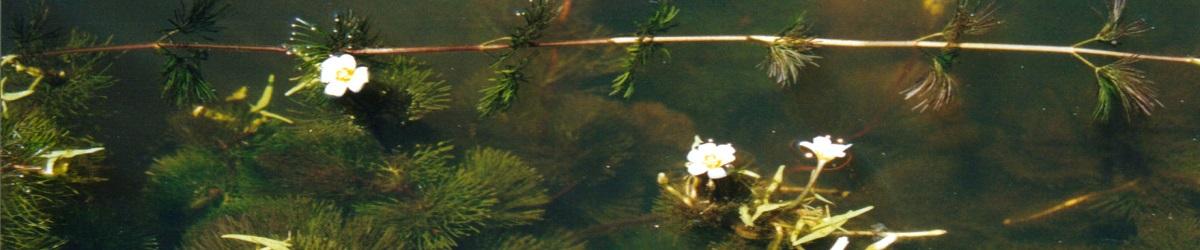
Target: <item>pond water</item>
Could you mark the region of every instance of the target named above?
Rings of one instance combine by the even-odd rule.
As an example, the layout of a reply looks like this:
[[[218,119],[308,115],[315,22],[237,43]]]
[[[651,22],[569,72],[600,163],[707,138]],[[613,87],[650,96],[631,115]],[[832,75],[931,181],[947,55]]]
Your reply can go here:
[[[961,83],[956,103],[942,110],[917,112],[901,93],[929,70],[927,54],[937,49],[820,47],[814,50],[819,67],[806,67],[794,83],[781,87],[758,66],[768,54],[763,45],[747,43],[684,43],[667,45],[671,57],[655,59],[637,70],[637,90],[629,100],[607,95],[625,50],[618,46],[535,48],[516,102],[506,113],[480,118],[474,107],[495,74],[489,67],[498,53],[464,52],[413,54],[452,88],[447,108],[414,121],[358,120],[355,139],[317,138],[299,143],[265,135],[244,141],[246,146],[209,147],[215,155],[233,155],[229,163],[256,173],[236,178],[262,178],[267,187],[239,183],[241,190],[217,190],[216,199],[180,213],[159,201],[155,193],[163,191],[164,160],[198,146],[180,135],[192,106],[179,107],[163,97],[162,56],[145,49],[116,54],[109,72],[117,82],[98,93],[106,98],[91,102],[88,119],[70,119],[71,136],[85,136],[106,149],[95,174],[106,181],[72,185],[77,193],[53,208],[53,234],[65,240],[64,249],[101,249],[215,247],[188,237],[217,237],[193,231],[251,234],[283,240],[307,222],[260,220],[290,230],[265,232],[227,232],[220,229],[255,227],[210,224],[220,216],[241,217],[249,200],[269,198],[329,202],[343,217],[367,217],[369,207],[390,201],[429,202],[392,212],[391,216],[445,216],[421,212],[437,204],[411,195],[436,189],[413,185],[411,190],[379,192],[371,179],[381,175],[384,162],[442,140],[454,146],[452,163],[468,162],[486,147],[511,152],[543,176],[536,189],[550,199],[533,207],[545,210],[539,219],[504,228],[486,222],[456,238],[459,248],[496,248],[520,235],[552,242],[570,238],[594,249],[687,249],[740,246],[764,247],[766,243],[741,239],[731,231],[673,233],[653,207],[662,192],[654,180],[658,171],[682,179],[694,134],[736,147],[737,165],[768,177],[780,165],[786,165],[784,185],[803,187],[813,163],[795,143],[828,134],[852,144],[844,166],[823,173],[817,186],[847,192],[831,197],[835,214],[871,205],[875,208],[845,226],[860,231],[882,226],[891,231],[947,230],[944,236],[899,240],[895,249],[1188,249],[1200,241],[1200,202],[1200,97],[1194,90],[1200,66],[1143,60],[1135,65],[1154,81],[1162,107],[1152,114],[1109,123],[1093,121],[1097,84],[1092,69],[1066,54],[963,50],[951,74]],[[296,17],[327,28],[336,12],[367,16],[384,47],[471,45],[506,36],[519,25],[526,1],[317,1],[233,1],[212,43],[277,46],[286,42]],[[678,1],[678,26],[661,35],[774,35],[805,12],[815,37],[866,40],[909,40],[940,31],[956,5],[950,0],[902,1],[720,1]],[[262,131],[285,134],[288,126],[321,129],[316,125],[349,122],[338,110],[282,95],[297,82],[284,80],[298,74],[296,58],[282,54],[211,51],[202,72],[222,99],[244,85],[256,99],[268,74],[277,75],[272,111],[298,120],[295,125],[269,123]],[[1002,25],[982,35],[964,36],[961,41],[1069,46],[1092,36],[1104,24],[1104,1],[1013,1],[997,1]],[[146,43],[158,39],[179,3],[172,1],[48,1],[51,25],[112,38],[112,44]],[[1155,29],[1112,46],[1091,43],[1091,48],[1188,57],[1200,53],[1200,0],[1130,1],[1125,18],[1144,18]],[[655,0],[570,1],[570,7],[547,31],[544,41],[627,36],[656,8]],[[36,1],[5,1],[3,6],[4,54],[12,53],[10,25]],[[362,166],[346,172],[312,170],[320,164]],[[327,225],[330,232],[361,225],[348,219],[341,225]],[[875,238],[852,238],[851,248],[863,248]],[[804,246],[823,250],[834,241],[830,238]],[[1073,198],[1082,198],[1060,210],[1038,214]],[[275,210],[307,209],[283,200]],[[199,201],[208,194],[203,190],[190,190]],[[346,241],[384,241],[366,236]],[[186,187],[215,187],[221,184],[191,184]],[[1114,58],[1088,57],[1099,63]],[[252,246],[228,240],[231,246]]]

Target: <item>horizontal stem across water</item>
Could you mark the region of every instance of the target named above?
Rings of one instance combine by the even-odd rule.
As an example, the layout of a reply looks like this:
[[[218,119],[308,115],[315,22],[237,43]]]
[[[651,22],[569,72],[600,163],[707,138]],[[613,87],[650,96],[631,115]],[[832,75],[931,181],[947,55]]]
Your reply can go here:
[[[1183,63],[1200,65],[1200,58],[1190,57],[1143,54],[1096,49],[1040,45],[991,43],[957,43],[952,46],[966,50],[1064,54],[1069,55],[1076,53],[1090,55],[1116,57],[1136,57],[1144,60]],[[47,52],[42,55],[59,55],[64,54],[173,48],[222,50],[248,52],[262,52],[287,54],[287,48],[280,46],[256,46],[190,43],[146,43],[137,44],[68,49]],[[509,44],[483,44],[477,45],[393,47],[389,48],[369,48],[346,51],[347,53],[357,55],[406,54],[460,52],[475,52],[501,50],[510,48]],[[923,41],[917,40],[895,41],[851,40],[843,39],[815,38],[810,40],[812,45],[820,47],[879,48],[940,48],[948,46],[947,42],[939,41]],[[756,43],[769,45],[781,37],[776,36],[754,35],[723,35],[721,36],[660,36],[643,38],[640,42],[665,44],[678,43]],[[536,42],[531,47],[570,47],[616,45],[627,45],[639,43],[638,37],[614,37],[606,38]]]

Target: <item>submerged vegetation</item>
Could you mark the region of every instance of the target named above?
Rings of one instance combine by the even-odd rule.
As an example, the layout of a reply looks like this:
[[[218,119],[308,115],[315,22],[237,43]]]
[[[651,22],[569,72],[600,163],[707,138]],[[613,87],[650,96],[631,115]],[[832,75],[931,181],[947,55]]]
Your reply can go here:
[[[1080,223],[1088,229],[1107,222],[1133,231],[1120,239],[1124,246],[1174,250],[1196,245],[1200,216],[1194,208],[1200,191],[1195,144],[1165,143],[1144,150],[1132,146],[1195,136],[1191,120],[1155,120],[1144,118],[1165,105],[1147,72],[1132,66],[1143,61],[1200,65],[1200,59],[1084,48],[1091,45],[1118,46],[1124,39],[1150,31],[1146,20],[1132,20],[1125,14],[1126,0],[1112,0],[1104,8],[1104,24],[1093,36],[1068,47],[967,42],[1006,23],[1000,20],[1005,6],[988,1],[956,0],[940,31],[906,41],[859,41],[816,37],[811,16],[792,17],[786,27],[775,35],[665,36],[685,23],[687,12],[673,0],[652,1],[630,36],[565,40],[559,34],[580,34],[576,26],[564,25],[573,1],[521,0],[516,25],[500,38],[466,46],[382,47],[390,43],[365,12],[340,11],[329,19],[291,19],[288,39],[279,46],[221,44],[222,20],[234,14],[236,4],[219,0],[183,0],[151,43],[111,45],[112,39],[50,27],[48,6],[40,6],[7,20],[6,34],[13,43],[0,62],[0,90],[2,91],[0,190],[4,193],[0,247],[13,249],[130,248],[236,249],[462,249],[712,248],[711,249],[886,248],[893,244],[924,244],[955,233],[995,234],[993,229],[968,228],[953,215],[874,216],[885,210],[932,206],[948,199],[937,189],[952,181],[989,183],[988,173],[1046,186],[1062,185],[1087,191],[1047,203],[1061,194],[1033,194],[1025,210],[1002,212],[1012,216],[992,223],[1018,234],[1047,229],[1039,221],[1068,220],[1083,214],[1107,219]],[[673,110],[680,107],[637,98],[635,93],[675,88],[653,76],[658,64],[672,60],[669,45],[682,43],[752,43],[767,48],[759,67],[779,87],[809,90],[804,82],[824,49],[884,47],[918,49],[929,66],[910,80],[905,75],[896,82],[912,84],[897,92],[886,88],[897,103],[911,102],[911,109],[940,117],[939,131],[911,129],[930,120],[907,119],[893,131],[929,144],[929,149],[891,145],[868,135],[874,123],[849,138],[863,144],[854,148],[842,139],[820,136],[792,143],[788,154],[816,161],[774,163],[769,142],[719,144],[695,135],[721,126],[717,119]],[[1048,141],[1036,135],[1008,136],[1012,128],[964,129],[960,117],[944,117],[972,84],[951,74],[961,66],[964,54],[978,51],[1054,53],[1076,58],[1092,70],[1098,89],[1092,123],[1099,136],[1064,135]],[[163,59],[159,77],[163,102],[174,104],[165,123],[170,129],[162,142],[109,148],[118,139],[87,122],[117,111],[91,109],[119,79],[110,75],[113,52],[152,51]],[[278,84],[289,84],[287,91],[276,91],[276,72],[233,83],[213,82],[215,72],[204,70],[217,52],[261,52],[293,58],[291,77],[280,77]],[[135,172],[137,197],[127,203],[147,207],[129,212],[148,218],[125,226],[99,225],[126,221],[115,208],[92,209],[102,197],[114,197],[98,186],[118,174]],[[484,75],[443,77],[442,68],[409,53],[484,52],[491,58]],[[1075,152],[1060,151],[1063,159],[1011,157],[1032,153],[1047,144],[1093,143],[1096,151],[1129,154],[1131,159],[1072,160]],[[1169,131],[1150,139],[1119,129],[1156,123]],[[969,171],[950,167],[954,161],[933,151],[965,152]],[[112,171],[130,158],[146,158],[148,169]],[[860,189],[893,189],[908,195],[850,195]],[[740,127],[758,126],[760,116],[719,121]],[[608,46],[610,51],[560,52],[556,47]],[[905,170],[887,182],[857,183],[846,178],[884,178],[885,174]],[[126,156],[129,146],[152,148],[153,155]],[[847,167],[897,165],[824,175]],[[974,136],[972,139],[924,137],[935,133]],[[942,14],[935,1],[924,1],[930,13]],[[969,139],[991,140],[995,145],[970,145]],[[721,103],[717,98],[692,98],[695,103]],[[471,78],[473,82],[455,85],[445,79]],[[1079,167],[1072,170],[1046,169],[1048,165]],[[88,235],[112,229],[102,240]],[[741,112],[735,105],[714,105]],[[1085,178],[1086,183],[1058,183]]]

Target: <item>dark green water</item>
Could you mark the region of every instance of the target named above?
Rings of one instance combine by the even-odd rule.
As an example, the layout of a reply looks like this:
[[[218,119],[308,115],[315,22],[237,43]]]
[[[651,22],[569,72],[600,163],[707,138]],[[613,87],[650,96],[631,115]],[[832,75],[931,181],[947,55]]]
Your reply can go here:
[[[473,107],[492,72],[486,67],[493,59],[482,53],[417,54],[455,88],[451,109],[431,114],[413,129],[401,129],[397,136],[423,142],[449,139],[461,149],[489,146],[512,151],[542,169],[562,165],[595,171],[550,173],[606,176],[601,180],[565,193],[547,208],[546,221],[533,226],[580,228],[603,224],[579,218],[616,221],[650,213],[648,202],[630,211],[612,211],[606,215],[577,214],[570,204],[627,194],[631,200],[648,201],[656,197],[652,172],[664,171],[681,175],[692,133],[735,145],[741,159],[752,159],[758,173],[769,173],[773,166],[809,164],[793,146],[796,141],[827,134],[849,139],[854,162],[846,168],[823,174],[820,185],[852,192],[847,198],[835,200],[840,210],[875,205],[859,226],[880,223],[897,232],[944,228],[948,236],[898,242],[897,249],[1026,249],[1031,248],[1098,249],[1156,249],[1194,245],[1199,215],[1194,210],[1200,183],[1200,95],[1195,94],[1200,67],[1151,61],[1136,64],[1157,82],[1163,108],[1126,126],[1101,126],[1091,121],[1097,88],[1091,70],[1068,55],[965,51],[953,73],[963,84],[959,106],[940,112],[914,113],[899,93],[926,71],[926,59],[915,49],[818,48],[820,67],[806,68],[795,85],[781,88],[756,67],[767,50],[750,44],[670,44],[671,58],[665,63],[648,65],[631,101],[606,96],[619,48],[545,49],[531,71],[536,72],[509,116],[477,119]],[[155,224],[142,197],[147,170],[153,161],[176,150],[175,142],[162,138],[168,134],[167,116],[180,111],[161,97],[160,58],[144,50],[120,54],[110,72],[120,81],[102,94],[108,97],[92,109],[102,111],[102,119],[83,121],[88,133],[107,147],[107,182],[91,186],[90,195],[70,217],[68,248],[99,248],[86,243],[127,240],[105,228],[128,229]],[[235,1],[217,43],[274,45],[286,42],[293,17],[326,24],[334,13],[350,9],[371,19],[386,46],[475,44],[506,35],[520,20],[513,14],[525,1],[275,1]],[[920,1],[710,1],[680,1],[680,26],[665,35],[775,34],[803,11],[814,21],[813,34],[824,38],[876,40],[908,40],[941,30],[944,16],[931,16]],[[999,1],[1003,25],[985,35],[964,38],[968,42],[1068,45],[1092,36],[1102,23],[1102,1]],[[178,3],[171,1],[50,1],[53,24],[111,37],[115,45],[155,40]],[[1156,29],[1126,40],[1116,50],[1182,56],[1200,53],[1200,0],[1131,1],[1127,17],[1147,19]],[[654,6],[644,1],[574,1],[566,22],[554,24],[549,39],[627,35],[634,30],[633,22],[650,14]],[[293,76],[293,59],[277,54],[215,52],[203,66],[221,97],[243,85],[258,86],[267,74]],[[619,156],[597,157],[586,150],[624,141],[607,138],[609,112],[627,112],[642,104],[648,120],[673,126],[646,131],[638,140],[669,142],[665,148],[629,147]],[[1004,226],[1002,220],[1027,216],[1077,195],[1110,189],[1131,180],[1140,180],[1136,187],[1109,196],[1133,197],[1146,214],[1116,216],[1094,202],[1028,222]],[[589,238],[592,248],[691,248],[704,246],[671,241],[650,222],[630,225]],[[27,1],[4,1],[4,25],[28,6]],[[587,135],[560,134],[554,129],[576,126],[582,119],[595,128]],[[575,148],[537,149],[538,144],[549,147],[569,136]],[[789,183],[802,184],[808,175],[798,171],[789,175]],[[550,53],[558,54],[561,65],[547,66]],[[572,186],[551,181],[549,193]],[[864,247],[868,239],[858,239],[852,248]],[[550,180],[572,178],[545,173]],[[293,83],[279,83],[278,88],[287,90]],[[557,72],[557,79],[546,79],[548,72]],[[284,111],[289,101],[276,101]]]

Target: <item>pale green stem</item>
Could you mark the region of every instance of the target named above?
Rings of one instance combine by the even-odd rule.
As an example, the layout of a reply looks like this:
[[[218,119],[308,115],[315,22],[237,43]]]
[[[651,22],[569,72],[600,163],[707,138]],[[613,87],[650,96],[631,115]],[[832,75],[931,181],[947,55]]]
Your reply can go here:
[[[939,33],[935,33],[918,38],[912,41],[915,43],[916,43],[930,39],[937,37],[943,36],[943,33],[941,32],[937,32]]]
[[[1094,64],[1082,56],[1078,53],[1072,50],[1071,54],[1085,64],[1092,68],[1098,68]],[[1079,47],[1098,40],[1098,38],[1090,38],[1092,39],[1085,40],[1075,44],[1071,46],[1072,49],[1076,49]]]
[[[797,199],[797,204],[802,203],[803,198],[807,196],[811,191],[817,179],[823,168],[828,162],[823,160],[819,160],[817,166],[813,169],[811,175],[810,173],[810,178],[803,192]]]

